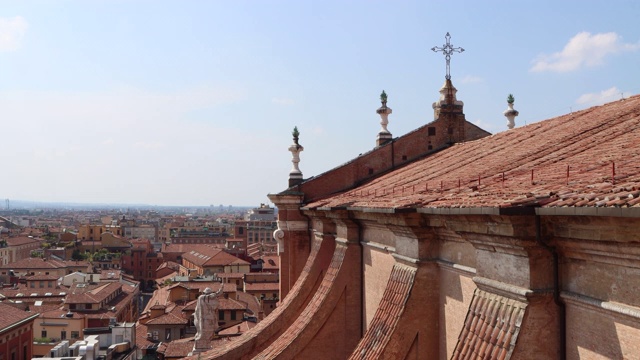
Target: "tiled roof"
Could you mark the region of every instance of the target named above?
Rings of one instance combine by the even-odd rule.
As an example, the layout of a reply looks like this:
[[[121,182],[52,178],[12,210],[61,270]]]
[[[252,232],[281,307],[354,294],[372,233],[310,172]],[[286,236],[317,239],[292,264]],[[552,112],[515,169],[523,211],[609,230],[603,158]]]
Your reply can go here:
[[[136,325],[136,346],[141,349],[145,348],[147,346],[155,344],[147,339],[147,337],[148,329],[146,325],[139,322]]]
[[[255,282],[257,283],[245,283],[245,291],[248,292],[259,292],[263,291],[278,292],[280,287],[279,283],[267,282],[259,283]]]
[[[291,319],[297,318],[307,302],[315,292],[317,282],[323,271],[318,264],[317,258],[330,257],[333,252],[329,246],[322,246],[322,241],[313,240],[311,250],[304,268],[288,295],[270,315],[258,323],[255,327],[229,343],[224,343],[203,354],[204,358],[214,358],[223,354],[234,354],[239,358],[243,356],[251,357],[269,345],[271,340],[278,337],[286,331]],[[237,292],[238,300],[249,302],[249,307],[257,315],[260,310],[260,305],[256,297],[243,292]],[[193,356],[188,359],[194,360],[198,358]]]
[[[526,310],[526,304],[515,300],[476,289],[466,319],[451,360],[466,359],[493,359],[508,360],[516,344],[522,320]]]
[[[68,318],[66,316],[69,312],[65,310],[60,308],[60,305],[57,305],[58,309],[46,310],[49,308],[40,309],[40,307],[34,307],[34,310],[41,312],[40,317],[43,318],[56,318],[54,319],[63,318]],[[72,316],[70,317],[77,319],[85,317],[84,314],[75,312],[70,312]]]
[[[48,280],[54,281],[58,280],[59,277],[54,275],[37,274],[35,275],[27,276],[24,278],[28,281],[39,281],[37,280],[50,281]]]
[[[277,270],[279,269],[280,259],[278,255],[265,255],[261,258],[265,261],[262,265],[262,269],[265,270]]]
[[[46,269],[53,269],[73,267],[88,267],[89,263],[85,261],[70,261],[48,260],[40,258],[26,258],[1,266],[0,268],[5,269],[29,270]]]
[[[219,297],[218,300],[219,304],[218,308],[222,310],[245,310],[247,309],[247,305],[233,299],[221,297]]]
[[[22,236],[18,237],[8,238],[6,240],[8,246],[19,246],[27,244],[36,243],[38,244],[45,240],[41,239],[33,238],[31,237]]]
[[[330,292],[338,275],[345,256],[346,250],[346,246],[337,246],[334,252],[334,255],[322,281],[311,300],[302,312],[285,332],[267,348],[255,357],[255,359],[272,359],[277,357],[302,334],[304,333],[311,323],[319,324],[326,320],[317,317],[318,312],[325,304],[332,307],[336,304],[328,304]],[[325,316],[330,314],[326,311]]]
[[[162,270],[160,269],[168,268],[174,270],[179,270],[180,266],[178,263],[171,261],[164,261],[163,263],[158,266],[157,271]]]
[[[0,333],[5,329],[15,324],[27,319],[31,317],[37,317],[38,313],[34,312],[27,312],[7,304],[0,303]]]
[[[248,265],[249,263],[230,254],[221,249],[208,246],[204,246],[198,249],[183,253],[182,258],[199,266],[223,266],[235,264]]]
[[[156,305],[156,304],[167,305],[170,303],[169,298],[169,287],[163,287],[154,291],[152,296],[148,302],[142,313],[148,313],[152,307]]]
[[[81,293],[76,293],[68,294],[65,300],[65,303],[73,304],[74,303],[99,303],[105,299],[116,291],[122,287],[122,284],[115,282],[109,282],[94,289]],[[77,288],[73,290],[77,292]]]
[[[161,347],[158,348],[158,352],[162,353],[165,359],[171,359],[176,358],[174,359],[182,358],[186,357],[193,349],[194,345],[194,341],[187,342],[183,342],[171,341],[173,342],[163,343]]]
[[[394,331],[403,312],[412,287],[416,272],[416,268],[410,268],[400,264],[396,264],[392,270],[382,298],[368,329],[352,354],[349,359],[351,360],[362,359],[379,359],[381,356]]]
[[[640,166],[637,161],[640,151],[640,95],[503,132],[479,140],[456,144],[451,147],[396,169],[363,185],[343,193],[310,203],[308,207],[336,207],[401,209],[410,208],[504,208],[530,206],[553,207],[640,207]]]
[[[218,332],[218,335],[230,335],[241,334],[251,329],[256,326],[256,323],[248,321],[245,321],[237,325],[232,326],[226,329],[222,330]]]
[[[150,325],[184,325],[188,323],[188,319],[182,317],[171,312],[170,313],[166,313],[155,318],[151,319],[146,322],[147,326]]]
[[[261,305],[258,299],[254,295],[243,292],[236,292],[236,300],[246,305],[245,312],[249,312],[255,316],[257,316],[262,310]]]
[[[205,252],[207,248],[215,248],[221,250],[223,249],[223,245],[213,244],[179,244],[175,243],[169,244],[163,243],[161,252],[166,253],[185,253],[193,250],[197,250],[205,247]]]

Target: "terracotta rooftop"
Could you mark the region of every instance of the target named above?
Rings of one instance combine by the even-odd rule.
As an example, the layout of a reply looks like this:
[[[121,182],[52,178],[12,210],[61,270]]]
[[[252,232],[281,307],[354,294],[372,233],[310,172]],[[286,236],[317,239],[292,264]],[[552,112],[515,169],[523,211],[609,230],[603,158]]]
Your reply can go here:
[[[148,329],[146,325],[142,323],[138,322],[137,324],[136,322],[136,346],[141,349],[143,349],[148,346],[152,346],[155,344],[147,338]]]
[[[279,292],[280,284],[278,283],[270,282],[266,282],[258,283],[260,282],[257,282],[253,283],[245,283],[245,291],[248,292],[263,292],[267,291],[272,292]]]
[[[73,267],[88,267],[89,263],[85,261],[69,261],[51,260],[39,258],[26,258],[21,260],[17,261],[1,266],[0,268],[5,269],[29,270],[46,269],[55,269]]]
[[[509,359],[514,348],[519,334],[521,323],[526,311],[526,304],[481,290],[476,289],[453,355],[451,360],[466,359],[497,359],[504,360]]]
[[[219,304],[218,308],[222,310],[246,310],[247,308],[247,304],[245,304],[239,301],[233,299],[221,297],[219,297],[218,300]]]
[[[27,276],[24,278],[28,281],[35,281],[40,280],[49,281],[49,280],[53,281],[57,281],[59,277],[54,275],[38,274],[34,274],[36,275]]]
[[[392,270],[382,298],[374,316],[366,332],[349,359],[351,360],[362,359],[379,359],[388,343],[398,323],[410,294],[416,272],[416,268],[410,268],[400,264],[396,264]]]
[[[207,266],[225,266],[235,264],[248,265],[249,263],[223,251],[222,249],[208,246],[203,246],[183,253],[182,258],[196,265],[204,267]]]
[[[261,258],[265,261],[262,265],[262,269],[265,270],[278,270],[280,266],[279,267],[280,260],[278,255],[265,255]]]
[[[19,246],[27,244],[37,243],[38,244],[45,240],[31,237],[24,236],[21,236],[19,237],[7,238],[6,241],[8,246]]]
[[[91,290],[80,293],[76,293],[68,294],[65,300],[65,303],[73,304],[76,303],[99,303],[115,292],[122,287],[122,284],[115,282],[109,282],[99,286]],[[75,292],[80,289],[76,288],[72,290]]]
[[[252,357],[267,346],[272,336],[277,337],[286,332],[289,319],[296,319],[311,295],[315,293],[317,280],[322,279],[316,258],[328,255],[329,247],[321,247],[321,241],[315,240],[313,244],[304,269],[290,291],[288,296],[281,302],[280,306],[276,307],[271,314],[261,321],[253,328],[240,336],[230,343],[226,343],[203,354],[204,358],[214,358],[223,354],[236,354],[238,358],[247,355]],[[249,305],[250,310],[255,308],[254,315],[260,311],[260,304],[255,296],[242,292],[237,292],[238,299],[242,301],[253,301]],[[197,356],[193,356],[188,359],[196,360]]]
[[[193,349],[194,345],[194,341],[185,342],[171,341],[173,342],[164,343],[158,348],[158,352],[163,354],[165,359],[180,359],[186,357]]]
[[[222,330],[218,332],[218,335],[238,335],[243,333],[251,329],[256,326],[256,323],[248,321],[245,321],[237,325],[232,326],[226,329]]]
[[[506,131],[479,140],[456,144],[451,147],[396,169],[354,189],[308,204],[312,208],[423,209],[446,208],[474,208],[555,207],[640,207],[640,165],[637,161],[640,151],[640,95]]]
[[[2,333],[10,328],[15,325],[30,318],[34,318],[38,316],[38,312],[28,312],[6,304],[0,302],[0,333]]]
[[[146,322],[146,325],[186,325],[189,320],[177,314],[172,311],[159,316],[155,318],[151,319]]]
[[[346,252],[346,247],[342,246],[337,246],[330,265],[327,269],[324,277],[316,292],[311,300],[302,312],[284,333],[268,347],[255,357],[255,359],[272,359],[280,356],[294,341],[298,340],[303,341],[304,336],[301,336],[313,322],[316,325],[324,322],[327,319],[321,319],[316,316],[323,305],[332,307],[336,304],[329,304],[330,300],[330,292],[339,274]],[[297,347],[293,346],[291,352]]]

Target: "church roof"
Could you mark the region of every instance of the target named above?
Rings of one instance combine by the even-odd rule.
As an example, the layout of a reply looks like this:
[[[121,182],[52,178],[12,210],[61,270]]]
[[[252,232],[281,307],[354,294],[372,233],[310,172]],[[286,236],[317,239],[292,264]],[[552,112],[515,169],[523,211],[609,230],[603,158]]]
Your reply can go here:
[[[596,210],[605,208],[609,215],[614,215],[616,209],[629,207],[640,208],[640,168],[636,160],[640,152],[640,96],[633,97],[532,124],[473,141],[460,143],[382,175],[356,188],[307,204],[307,208],[348,208],[387,211],[408,211],[454,213],[495,213],[532,207],[557,208],[588,209],[595,214]]]

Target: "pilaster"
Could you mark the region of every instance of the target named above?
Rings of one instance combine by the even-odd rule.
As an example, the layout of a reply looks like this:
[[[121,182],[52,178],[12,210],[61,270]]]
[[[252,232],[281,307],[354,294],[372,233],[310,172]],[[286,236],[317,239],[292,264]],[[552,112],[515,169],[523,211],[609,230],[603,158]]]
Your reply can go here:
[[[309,227],[309,219],[299,210],[303,200],[303,194],[294,192],[289,193],[275,194],[269,195],[269,199],[278,207],[278,215],[277,228],[273,235],[277,242],[278,246],[278,253],[280,257],[280,295],[282,300],[286,296],[293,285],[298,278],[303,269],[310,252],[311,245]]]

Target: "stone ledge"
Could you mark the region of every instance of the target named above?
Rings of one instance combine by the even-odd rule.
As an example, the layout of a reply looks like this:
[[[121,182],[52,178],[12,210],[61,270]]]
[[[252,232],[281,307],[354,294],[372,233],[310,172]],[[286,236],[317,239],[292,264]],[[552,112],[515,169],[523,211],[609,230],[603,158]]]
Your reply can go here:
[[[527,302],[529,297],[535,294],[533,290],[513,285],[490,279],[483,277],[479,277],[477,276],[472,279],[480,289],[490,293],[494,293],[506,297],[520,301]]]
[[[578,306],[594,310],[599,310],[619,315],[630,318],[634,321],[640,320],[640,308],[624,304],[614,302],[604,301],[584,295],[563,291],[560,295],[561,299],[568,303]]]
[[[475,268],[470,267],[451,262],[449,261],[439,259],[435,261],[438,265],[438,266],[442,268],[460,273],[464,275],[476,275],[477,271]]]
[[[362,241],[359,243],[363,246],[365,246],[373,248],[384,251],[388,253],[395,253],[396,250],[395,247],[390,246],[372,242],[366,241]]]

